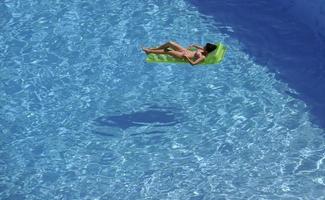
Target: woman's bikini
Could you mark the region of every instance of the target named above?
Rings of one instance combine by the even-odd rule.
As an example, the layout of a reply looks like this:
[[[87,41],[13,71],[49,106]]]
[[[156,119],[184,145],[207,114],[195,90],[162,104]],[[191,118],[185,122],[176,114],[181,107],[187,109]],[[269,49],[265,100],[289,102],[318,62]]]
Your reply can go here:
[[[185,49],[181,51],[183,54],[183,56],[186,55],[190,58],[194,58],[195,60],[201,57],[202,53],[201,54],[198,48],[194,53],[195,54],[191,54],[194,52],[186,49]]]
[[[194,58],[197,59],[201,57],[202,53],[199,52],[199,50],[196,50],[195,54],[194,52]]]

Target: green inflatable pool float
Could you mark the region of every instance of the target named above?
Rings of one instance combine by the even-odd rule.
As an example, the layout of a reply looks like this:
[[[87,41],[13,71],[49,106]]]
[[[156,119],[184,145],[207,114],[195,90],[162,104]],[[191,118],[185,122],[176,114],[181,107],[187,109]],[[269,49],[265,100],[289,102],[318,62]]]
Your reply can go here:
[[[221,43],[217,43],[217,48],[212,52],[200,63],[197,65],[206,64],[216,64],[220,63],[223,59],[227,48]],[[176,58],[173,57],[169,55],[163,54],[148,54],[146,60],[149,63],[190,63],[184,59]],[[189,50],[195,51],[195,48],[191,49]]]

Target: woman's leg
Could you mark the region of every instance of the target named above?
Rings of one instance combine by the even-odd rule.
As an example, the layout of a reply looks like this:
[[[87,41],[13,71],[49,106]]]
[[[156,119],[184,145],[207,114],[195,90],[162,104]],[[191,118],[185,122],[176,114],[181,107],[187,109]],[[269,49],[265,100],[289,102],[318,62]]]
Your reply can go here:
[[[143,52],[144,50],[146,54],[152,53],[155,54],[168,54],[168,52],[163,49],[157,49],[143,48]]]
[[[180,45],[175,42],[171,41],[168,42],[156,48],[149,48],[153,50],[165,49],[170,48],[177,51],[182,51],[186,49],[184,48]]]
[[[182,58],[180,59],[184,58],[184,52],[177,51],[171,50],[173,51],[168,51],[167,54],[172,56],[176,58]]]
[[[185,53],[173,50],[167,51],[164,49],[149,49],[145,48],[142,50],[144,50],[146,54],[152,53],[155,54],[167,54],[177,58],[183,58],[184,54]]]

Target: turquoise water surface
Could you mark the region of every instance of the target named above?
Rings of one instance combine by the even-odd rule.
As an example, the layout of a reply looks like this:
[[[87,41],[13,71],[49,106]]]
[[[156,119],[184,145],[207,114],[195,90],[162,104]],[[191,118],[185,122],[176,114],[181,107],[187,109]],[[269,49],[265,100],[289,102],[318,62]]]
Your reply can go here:
[[[243,43],[227,33],[234,31],[232,27],[219,23],[207,15],[201,14],[195,6],[185,1],[164,1],[152,0],[144,1],[99,0],[13,1],[0,1],[0,106],[0,199],[202,199],[325,199],[325,145],[324,130],[311,122],[308,106],[300,99],[295,98],[296,91],[280,80],[264,65],[258,64],[244,49]],[[227,45],[228,51],[222,64],[202,67],[178,64],[149,64],[144,62],[145,55],[141,50],[142,46],[153,46],[173,39],[183,45],[219,41]]]

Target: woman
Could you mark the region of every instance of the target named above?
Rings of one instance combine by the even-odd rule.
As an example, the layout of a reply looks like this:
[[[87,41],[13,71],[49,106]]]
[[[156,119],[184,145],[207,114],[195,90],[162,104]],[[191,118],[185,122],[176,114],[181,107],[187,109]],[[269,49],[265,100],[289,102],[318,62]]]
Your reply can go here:
[[[143,51],[147,54],[151,53],[156,54],[167,54],[177,58],[183,58],[187,60],[191,65],[195,65],[200,63],[201,62],[206,58],[208,54],[217,48],[217,46],[213,44],[209,43],[208,43],[203,47],[196,45],[192,45],[187,48],[184,48],[175,42],[170,41],[156,48],[143,48]],[[194,51],[188,50],[193,47],[197,49]]]

